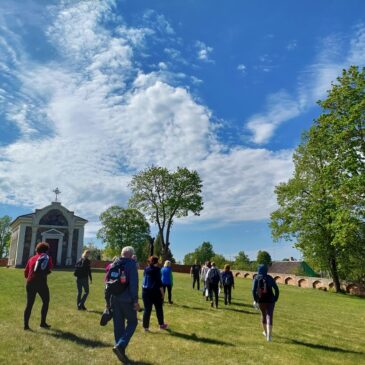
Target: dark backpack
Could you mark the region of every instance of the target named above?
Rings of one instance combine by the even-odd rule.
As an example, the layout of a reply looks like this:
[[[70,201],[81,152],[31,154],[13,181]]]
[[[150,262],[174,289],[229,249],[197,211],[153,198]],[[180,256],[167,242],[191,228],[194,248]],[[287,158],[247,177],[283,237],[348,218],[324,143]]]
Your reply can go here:
[[[272,295],[272,292],[270,284],[269,285],[267,277],[263,276],[258,279],[257,290],[257,296],[260,302],[261,301],[271,299]]]
[[[232,276],[230,272],[227,272],[224,277],[224,283],[222,283],[226,286],[231,286],[233,283]]]
[[[74,276],[80,278],[85,276],[85,271],[84,259],[82,258],[78,260],[75,265]]]
[[[220,281],[220,272],[215,268],[211,268],[208,274],[208,280],[209,284],[218,284]]]
[[[109,294],[114,295],[118,295],[124,292],[124,290],[128,287],[129,283],[128,283],[125,271],[125,269],[124,265],[119,262],[115,262],[117,263],[112,264],[107,276],[106,288],[106,292]]]
[[[37,260],[34,267],[34,272],[37,273],[41,273],[48,274],[50,270],[49,269],[49,257],[48,255],[44,253],[45,254],[40,255]]]

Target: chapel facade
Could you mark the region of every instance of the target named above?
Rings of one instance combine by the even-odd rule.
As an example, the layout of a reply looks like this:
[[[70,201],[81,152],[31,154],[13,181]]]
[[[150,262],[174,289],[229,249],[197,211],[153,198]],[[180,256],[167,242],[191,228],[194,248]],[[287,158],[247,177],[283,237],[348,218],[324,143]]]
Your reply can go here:
[[[28,259],[35,254],[35,247],[37,243],[42,241],[48,243],[50,247],[48,254],[50,255],[55,266],[73,266],[82,253],[84,238],[84,227],[87,222],[86,219],[79,217],[56,201],[41,209],[36,209],[34,213],[27,214],[19,216],[10,224],[11,232],[11,241],[9,253],[8,266],[19,267],[25,266]]]

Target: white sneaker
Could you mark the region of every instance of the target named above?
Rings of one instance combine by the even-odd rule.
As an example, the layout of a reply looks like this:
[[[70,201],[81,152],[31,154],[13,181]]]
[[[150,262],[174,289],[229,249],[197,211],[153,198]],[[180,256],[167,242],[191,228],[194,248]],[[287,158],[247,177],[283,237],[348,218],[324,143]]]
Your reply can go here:
[[[267,336],[267,341],[270,342],[272,341],[272,336]]]
[[[266,339],[267,336],[265,330],[264,332],[263,330],[262,334]]]

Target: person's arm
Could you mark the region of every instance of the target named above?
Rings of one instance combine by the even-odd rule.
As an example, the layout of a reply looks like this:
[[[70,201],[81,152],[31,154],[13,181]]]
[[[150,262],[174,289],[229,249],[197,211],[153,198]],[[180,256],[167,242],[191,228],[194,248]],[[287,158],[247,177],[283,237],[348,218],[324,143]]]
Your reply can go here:
[[[230,274],[232,279],[232,286],[234,289],[235,284],[234,286],[234,276],[232,272],[230,270]]]
[[[88,277],[89,275],[90,282],[92,282],[92,278],[91,267],[91,263],[89,259],[87,259]]]
[[[50,274],[53,268],[53,261],[51,256],[49,256],[49,260],[48,265],[49,270],[48,274]]]
[[[193,266],[191,266],[190,271],[191,278],[193,275]]]
[[[257,289],[258,281],[254,279],[253,281],[252,294],[255,302],[258,302],[257,291]]]
[[[172,269],[170,272],[171,284],[172,287],[173,285],[173,278]]]
[[[30,258],[27,262],[26,266],[24,270],[24,275],[25,279],[27,279],[29,275],[30,267],[30,263],[31,259]]]
[[[128,275],[129,277],[129,283],[128,288],[129,286],[129,292],[131,296],[131,298],[134,304],[135,309],[138,310],[139,305],[138,304],[138,272],[135,264],[131,264],[133,265],[129,265],[128,269],[129,269]]]
[[[277,284],[275,280],[271,277],[272,285],[273,290],[274,288],[275,294],[275,303],[278,300],[279,296],[279,289]]]

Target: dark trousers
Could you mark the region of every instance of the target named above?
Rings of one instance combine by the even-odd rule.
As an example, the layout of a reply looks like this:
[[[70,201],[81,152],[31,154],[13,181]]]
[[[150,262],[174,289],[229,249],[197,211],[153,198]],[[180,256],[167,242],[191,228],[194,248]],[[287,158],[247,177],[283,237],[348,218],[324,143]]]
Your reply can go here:
[[[224,285],[224,303],[227,304],[227,303],[231,304],[231,294],[232,286],[230,285]]]
[[[168,302],[171,303],[172,303],[172,286],[170,285],[163,285],[164,294],[166,292],[166,288],[167,288],[168,294]]]
[[[157,317],[159,325],[164,324],[163,305],[163,301],[160,290],[153,290],[143,289],[142,293],[142,297],[144,305],[143,322],[143,328],[149,328],[151,312],[154,305]]]
[[[77,305],[79,306],[83,306],[85,303],[89,293],[89,281],[88,277],[84,277],[82,278],[77,278],[77,281],[76,279],[78,293],[77,298]],[[82,296],[83,291],[84,289],[84,293]]]
[[[200,290],[200,284],[199,275],[197,276],[194,275],[192,279],[192,287],[194,290],[195,286],[195,282],[197,285],[197,290]]]
[[[41,298],[42,302],[41,317],[41,324],[46,323],[46,318],[48,310],[50,298],[49,288],[48,287],[47,282],[40,283],[34,282],[30,282],[32,283],[27,283],[26,287],[27,297],[27,302],[26,307],[24,313],[24,325],[27,326],[29,325],[29,321],[33,305],[34,305],[35,300],[37,292]]]
[[[261,319],[263,324],[268,324],[272,326],[273,324],[273,315],[274,311],[275,303],[259,303],[259,307],[261,312]]]
[[[209,298],[212,303],[213,303],[213,294],[214,292],[215,300],[215,306],[218,307],[218,297],[219,289],[218,284],[209,284]]]
[[[130,302],[122,302],[118,296],[111,296],[111,302],[113,313],[114,334],[115,340],[115,345],[119,347],[126,348],[128,344],[134,333],[138,323],[137,316],[137,312],[134,307],[134,303]]]

